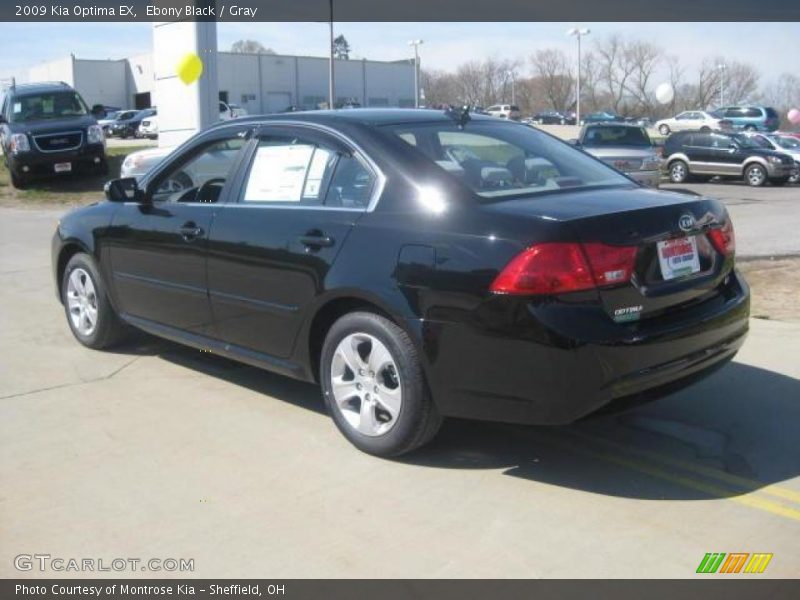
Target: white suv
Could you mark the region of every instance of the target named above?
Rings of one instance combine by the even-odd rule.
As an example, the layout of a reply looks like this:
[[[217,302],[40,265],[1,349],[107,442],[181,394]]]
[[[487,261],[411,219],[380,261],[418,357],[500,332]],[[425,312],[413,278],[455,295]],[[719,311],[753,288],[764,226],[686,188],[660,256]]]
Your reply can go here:
[[[499,104],[488,107],[486,111],[489,115],[502,118],[509,119],[518,120],[521,115],[519,109],[516,105],[503,104]]]

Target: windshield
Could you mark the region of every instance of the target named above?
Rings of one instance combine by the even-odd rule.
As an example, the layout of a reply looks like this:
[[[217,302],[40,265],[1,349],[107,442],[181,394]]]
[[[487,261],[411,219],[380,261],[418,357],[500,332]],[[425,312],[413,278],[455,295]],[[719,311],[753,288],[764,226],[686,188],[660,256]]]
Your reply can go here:
[[[481,196],[488,199],[498,199],[570,188],[575,189],[603,186],[631,186],[631,181],[604,164],[563,142],[529,127],[502,122],[496,123],[470,121],[462,130],[454,123],[443,122],[390,125],[384,128],[418,150],[450,176],[460,180]]]
[[[789,137],[777,137],[773,140],[781,147],[787,149],[800,149],[800,139],[793,138]]]
[[[624,126],[594,126],[586,129],[582,143],[586,146],[592,147],[613,146],[630,146],[647,147],[651,146],[651,140],[643,128]]]
[[[117,114],[116,119],[117,120],[119,121],[128,120],[134,117],[137,113],[137,111],[125,111]]]
[[[17,123],[48,119],[57,119],[61,118],[86,115],[90,112],[81,97],[73,91],[54,92],[15,97],[11,106],[10,121]]]

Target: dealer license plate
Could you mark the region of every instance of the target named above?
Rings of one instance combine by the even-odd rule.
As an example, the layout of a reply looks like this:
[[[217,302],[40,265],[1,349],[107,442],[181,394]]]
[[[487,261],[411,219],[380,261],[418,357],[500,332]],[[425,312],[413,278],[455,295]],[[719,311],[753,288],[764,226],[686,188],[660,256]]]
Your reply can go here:
[[[695,236],[686,237],[657,242],[658,256],[663,280],[670,280],[695,273],[700,270],[700,266],[696,240]]]
[[[72,170],[72,166],[70,162],[66,162],[62,163],[54,163],[54,170],[56,173],[69,172]]]

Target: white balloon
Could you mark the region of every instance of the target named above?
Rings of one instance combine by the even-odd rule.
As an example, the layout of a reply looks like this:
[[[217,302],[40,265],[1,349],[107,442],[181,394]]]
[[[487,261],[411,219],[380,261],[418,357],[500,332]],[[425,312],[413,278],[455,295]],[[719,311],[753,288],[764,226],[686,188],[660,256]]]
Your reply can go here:
[[[674,97],[674,90],[671,84],[667,83],[662,83],[656,88],[655,95],[659,103],[663,104],[667,104],[671,102]]]

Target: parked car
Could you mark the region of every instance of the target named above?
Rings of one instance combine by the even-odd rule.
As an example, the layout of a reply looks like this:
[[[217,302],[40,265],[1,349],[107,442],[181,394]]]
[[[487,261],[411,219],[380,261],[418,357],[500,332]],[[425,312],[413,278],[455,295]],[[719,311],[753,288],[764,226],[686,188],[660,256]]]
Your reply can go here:
[[[533,121],[539,124],[548,124],[575,125],[576,122],[574,114],[571,116],[565,113],[558,111],[542,111],[533,115]]]
[[[223,101],[219,101],[219,120],[224,121],[248,115],[247,114],[247,110],[236,104],[230,104]]]
[[[119,114],[116,120],[111,124],[109,128],[111,136],[119,137],[123,139],[136,136],[139,126],[144,119],[157,115],[157,108],[148,108],[143,110],[133,111],[125,111]]]
[[[122,111],[120,110],[114,110],[110,111],[104,111],[103,115],[99,118],[97,120],[98,125],[100,125],[104,132],[104,135],[108,136],[110,132],[109,133],[109,128],[111,124],[115,121],[117,117]]]
[[[521,116],[520,110],[516,105],[506,104],[498,104],[486,108],[486,113],[491,116],[513,120],[518,120]]]
[[[633,124],[613,123],[597,123],[583,126],[576,142],[577,146],[638,182],[651,187],[658,187],[661,179],[661,160],[649,137],[645,128]]]
[[[787,154],[762,147],[745,133],[711,132],[677,132],[668,138],[665,144],[666,164],[670,179],[674,183],[683,183],[691,179],[707,180],[714,176],[741,178],[750,186],[762,186],[768,181],[775,185],[782,185],[788,182],[795,168],[794,160]]]
[[[12,186],[23,189],[33,177],[80,172],[105,173],[107,169],[105,141],[103,131],[78,92],[65,83],[44,83],[18,84],[5,91],[0,109],[0,144],[4,162],[10,173]]]
[[[719,108],[712,113],[715,118],[724,119],[732,123],[733,129],[737,130],[752,131],[774,131],[778,129],[780,125],[780,118],[777,112],[772,107],[746,105],[748,106],[731,106]]]
[[[785,153],[792,157],[795,162],[795,170],[789,178],[789,183],[796,183],[800,182],[800,139],[794,137],[771,133],[751,133],[750,138],[762,147]]]
[[[692,130],[707,132],[708,131],[721,129],[720,119],[705,111],[683,111],[674,117],[657,121],[655,127],[661,135],[666,136],[673,132]]]
[[[57,293],[75,339],[89,348],[107,348],[126,334],[126,325],[302,380],[319,382],[333,421],[348,440],[363,451],[382,456],[403,454],[431,440],[445,416],[546,424],[566,424],[606,406],[663,393],[689,384],[730,360],[744,341],[748,326],[749,290],[734,264],[734,232],[724,205],[717,200],[645,189],[599,161],[538,130],[494,118],[439,111],[361,109],[249,118],[217,124],[197,134],[139,180],[117,179],[106,185],[106,200],[62,215],[53,239],[52,254]],[[204,161],[216,164],[216,172],[190,177],[186,174]]]
[[[624,121],[624,117],[612,112],[604,111],[600,111],[598,112],[594,112],[583,116],[582,123],[618,122]]]
[[[137,137],[144,138],[154,139],[158,138],[158,117],[156,113],[154,115],[144,118],[141,122],[137,130]]]
[[[171,147],[160,147],[147,148],[130,153],[125,158],[121,166],[120,173],[120,178],[132,178],[139,179],[160,162],[175,149]]]

